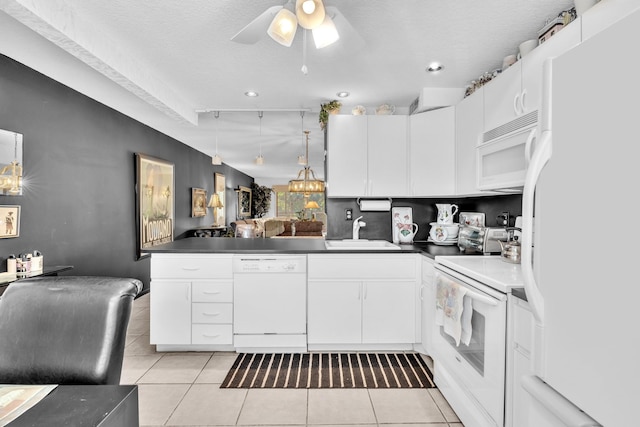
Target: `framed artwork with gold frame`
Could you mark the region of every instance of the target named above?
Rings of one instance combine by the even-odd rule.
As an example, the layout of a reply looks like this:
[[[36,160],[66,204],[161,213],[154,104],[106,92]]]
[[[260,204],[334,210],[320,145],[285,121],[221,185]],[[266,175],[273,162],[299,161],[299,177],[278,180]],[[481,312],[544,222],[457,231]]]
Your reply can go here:
[[[215,223],[224,226],[226,223],[226,217],[225,213],[226,207],[226,184],[225,175],[220,173],[214,173],[214,192],[217,194],[222,205],[222,208],[214,209],[214,215],[217,215]]]
[[[138,259],[148,256],[143,250],[159,245],[173,241],[175,216],[174,201],[175,188],[174,177],[175,164],[140,153],[136,153],[136,196]]]
[[[200,188],[192,188],[192,217],[204,217],[206,214],[207,202],[207,195],[205,190]]]

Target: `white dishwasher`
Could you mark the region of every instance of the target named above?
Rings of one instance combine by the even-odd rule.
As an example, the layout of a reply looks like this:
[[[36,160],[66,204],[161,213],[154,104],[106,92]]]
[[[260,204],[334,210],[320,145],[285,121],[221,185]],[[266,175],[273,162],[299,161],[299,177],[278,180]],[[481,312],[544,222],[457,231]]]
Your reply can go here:
[[[233,259],[234,293],[234,346],[238,352],[307,352],[306,327],[306,255],[261,255],[236,255]]]

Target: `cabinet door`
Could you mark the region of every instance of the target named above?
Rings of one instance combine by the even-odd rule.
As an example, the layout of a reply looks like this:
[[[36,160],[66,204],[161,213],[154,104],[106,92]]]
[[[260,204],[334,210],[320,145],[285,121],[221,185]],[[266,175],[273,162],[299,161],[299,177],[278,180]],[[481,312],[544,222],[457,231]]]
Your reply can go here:
[[[327,178],[327,197],[353,197],[366,195],[367,181],[367,116],[337,115],[330,115],[327,130],[327,157],[326,162]]]
[[[520,105],[520,98],[522,87],[522,82],[521,71],[522,61],[518,61],[494,79],[484,86],[484,132],[489,131],[516,118],[521,114]]]
[[[366,344],[373,343],[413,343],[415,335],[415,303],[414,296],[415,282],[400,282],[363,282],[362,342]]]
[[[309,344],[352,344],[361,342],[361,313],[362,291],[360,282],[338,281],[308,281],[308,304],[307,333]]]
[[[435,299],[436,295],[435,280],[435,274],[434,261],[423,257],[422,264],[422,287],[420,295],[421,297],[421,327],[422,335],[421,339],[423,347],[426,351],[431,356],[433,347],[433,335],[435,327]]]
[[[480,88],[471,95],[460,102],[456,107],[456,195],[471,195],[480,193],[477,187],[477,167],[476,146],[482,136],[484,120],[484,88]]]
[[[410,156],[409,165],[411,180],[411,195],[419,197],[444,196],[450,196],[454,194],[455,166],[455,107],[448,107],[410,116]]]
[[[543,44],[537,47],[521,60],[522,64],[522,96],[521,100],[524,114],[534,111],[539,110],[541,104],[542,90],[542,74],[544,61],[549,58],[558,56],[576,46],[581,42],[580,21],[574,21],[564,28]]]
[[[407,116],[400,115],[398,116],[368,116],[368,190],[366,195],[385,197],[400,197],[408,195],[407,140]],[[353,157],[351,162],[356,162],[359,157]]]
[[[191,344],[191,285],[190,281],[170,280],[152,280],[150,287],[151,291],[150,300],[150,344],[164,344],[168,345],[183,344]]]

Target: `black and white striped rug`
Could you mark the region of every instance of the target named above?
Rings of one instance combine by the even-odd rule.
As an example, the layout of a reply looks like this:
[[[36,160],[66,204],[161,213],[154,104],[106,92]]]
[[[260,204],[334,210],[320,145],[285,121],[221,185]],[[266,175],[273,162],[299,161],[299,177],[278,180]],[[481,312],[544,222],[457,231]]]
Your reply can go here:
[[[407,353],[315,353],[293,354],[239,354],[220,388],[436,388],[431,371],[419,354]]]

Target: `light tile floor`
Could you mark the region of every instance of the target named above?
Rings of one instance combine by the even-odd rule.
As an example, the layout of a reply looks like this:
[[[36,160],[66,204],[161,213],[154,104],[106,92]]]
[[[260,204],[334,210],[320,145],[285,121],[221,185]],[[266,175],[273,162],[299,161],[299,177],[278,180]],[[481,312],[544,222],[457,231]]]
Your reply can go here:
[[[327,427],[350,426],[369,427],[374,426],[397,427],[463,427],[454,412],[437,389],[393,389],[389,390],[357,389],[353,390],[305,389],[278,389],[274,390],[240,389],[220,389],[219,386],[236,357],[235,353],[222,352],[156,353],[155,346],[149,345],[149,294],[135,301],[128,330],[121,384],[139,384],[140,426],[323,426]]]

